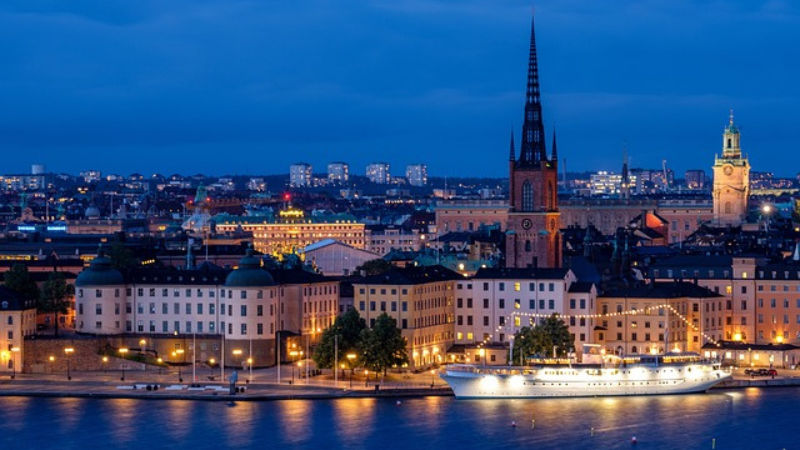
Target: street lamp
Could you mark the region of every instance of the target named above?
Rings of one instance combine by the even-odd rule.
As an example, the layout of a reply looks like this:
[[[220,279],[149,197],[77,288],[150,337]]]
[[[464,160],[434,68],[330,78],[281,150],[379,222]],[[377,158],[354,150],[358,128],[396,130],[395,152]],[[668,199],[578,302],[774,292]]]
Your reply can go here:
[[[249,369],[249,377],[247,381],[248,385],[252,380],[253,368],[253,358],[251,357],[250,356],[247,360],[248,367]]]
[[[73,355],[74,350],[75,349],[71,347],[67,347],[66,349],[65,347],[65,353],[67,356],[67,380],[71,380],[70,364],[72,353]]]
[[[12,369],[12,374],[11,379],[15,379],[16,368],[17,364],[17,357],[16,355],[20,352],[20,348],[18,347],[13,347],[9,350],[11,350],[13,356]]]
[[[177,349],[176,351],[172,352],[172,354],[173,360],[178,359],[175,357],[179,356],[181,356],[185,353],[183,349]],[[179,382],[183,382],[182,375],[182,368],[180,364],[178,364],[178,374]]]
[[[431,372],[432,379],[431,388],[433,388],[435,384],[435,369],[432,369]]]
[[[125,373],[126,363],[125,359],[128,352],[128,348],[121,348],[118,350],[123,360],[122,363],[122,375],[120,379],[121,381],[125,381]]]
[[[294,373],[295,371],[294,366],[295,368],[294,362],[294,358],[300,354],[295,350],[293,350],[289,352],[289,353],[293,360],[292,365],[292,379],[291,383],[293,386],[294,382]]]
[[[160,356],[158,359],[157,357],[158,373],[160,376],[161,374],[161,370],[163,362],[163,360]]]
[[[104,374],[107,373],[106,368],[106,363],[108,362],[108,358],[107,356],[103,356],[102,359],[102,364],[104,372]]]
[[[365,387],[369,386],[368,385],[368,379],[369,373],[367,369],[364,370],[365,378]]]
[[[54,373],[53,367],[54,365],[55,357],[51,355],[48,359],[49,359],[51,370],[51,374]]]
[[[350,389],[352,389],[353,370],[353,366],[356,355],[352,353],[350,353],[346,355],[347,359],[348,359],[351,371],[350,378]]]

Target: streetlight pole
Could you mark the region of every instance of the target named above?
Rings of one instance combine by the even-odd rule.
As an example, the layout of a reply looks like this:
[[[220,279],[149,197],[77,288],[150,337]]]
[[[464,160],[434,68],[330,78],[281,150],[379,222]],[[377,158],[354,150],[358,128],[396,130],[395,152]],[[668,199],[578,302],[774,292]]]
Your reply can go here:
[[[192,356],[193,362],[192,366],[193,370],[192,377],[193,383],[197,383],[196,368],[196,332],[193,332],[193,339]]]
[[[70,368],[71,357],[74,351],[74,348],[70,347],[65,348],[65,350],[67,358],[67,380],[71,380],[71,370],[70,372],[71,366]]]
[[[108,357],[107,356],[103,356],[102,359],[102,363],[104,374],[108,373],[107,372],[107,367],[106,365],[108,361]]]
[[[336,334],[335,337],[335,354],[333,368],[334,373],[335,377],[335,385],[334,383],[335,388],[338,388],[338,364],[339,366],[338,357],[338,334]]]
[[[20,347],[12,347],[11,350],[13,356],[12,369],[12,374],[11,379],[15,379],[16,370],[17,364],[17,355],[20,351]]]
[[[294,384],[295,364],[294,365],[295,361],[294,359],[298,354],[299,353],[295,350],[293,350],[289,353],[292,358],[292,378],[291,382],[292,386]]]
[[[184,356],[185,352],[183,349],[177,349],[176,352],[181,358],[183,360],[179,363],[178,368],[178,372],[179,382],[183,382],[182,375],[182,366],[185,362]]]
[[[347,355],[347,359],[348,359],[351,371],[350,376],[350,380],[349,382],[350,388],[352,391],[352,387],[353,371],[354,371],[353,366],[354,361],[356,357],[356,355],[352,353],[348,353]]]
[[[121,381],[125,381],[125,377],[126,359],[126,355],[129,351],[128,348],[121,348],[118,350],[123,360],[122,363],[122,375],[120,379]]]

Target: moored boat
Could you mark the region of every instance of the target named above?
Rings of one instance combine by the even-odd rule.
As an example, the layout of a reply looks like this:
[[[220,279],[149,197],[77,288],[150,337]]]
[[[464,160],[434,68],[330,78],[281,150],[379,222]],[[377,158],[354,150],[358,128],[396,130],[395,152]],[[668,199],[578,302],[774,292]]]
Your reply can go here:
[[[551,363],[533,361],[530,366],[481,366],[465,364],[451,364],[440,370],[440,376],[451,387],[458,398],[524,398],[602,396],[657,395],[703,392],[731,377],[730,373],[722,369],[719,362],[705,360],[695,353],[670,353],[665,355],[629,355],[621,358],[604,356],[600,363],[571,364],[558,361]]]

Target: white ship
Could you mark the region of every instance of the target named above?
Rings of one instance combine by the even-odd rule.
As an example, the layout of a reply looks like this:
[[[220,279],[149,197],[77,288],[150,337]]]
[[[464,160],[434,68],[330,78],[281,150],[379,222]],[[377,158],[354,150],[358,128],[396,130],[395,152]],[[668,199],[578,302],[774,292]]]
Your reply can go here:
[[[520,398],[658,395],[704,392],[713,386],[730,378],[732,374],[723,370],[718,362],[703,360],[697,353],[671,353],[664,355],[631,355],[620,358],[605,356],[597,363],[569,364],[565,363],[540,364],[528,366],[481,366],[461,364],[450,364],[440,371],[440,377],[448,383],[457,398]]]

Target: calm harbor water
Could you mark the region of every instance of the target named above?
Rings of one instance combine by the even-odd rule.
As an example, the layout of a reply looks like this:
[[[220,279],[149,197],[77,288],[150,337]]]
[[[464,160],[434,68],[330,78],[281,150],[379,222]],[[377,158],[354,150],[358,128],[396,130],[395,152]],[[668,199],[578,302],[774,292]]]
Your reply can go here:
[[[34,448],[129,449],[181,448],[192,449],[273,449],[279,445],[287,449],[408,449],[431,448],[464,450],[471,449],[604,449],[631,448],[631,436],[637,436],[637,448],[660,449],[711,449],[711,439],[716,439],[716,449],[800,449],[800,388],[730,390],[701,395],[622,398],[515,400],[458,400],[447,397],[404,399],[398,406],[395,399],[348,399],[313,401],[238,402],[232,407],[223,402],[21,398],[0,398],[0,449]]]

